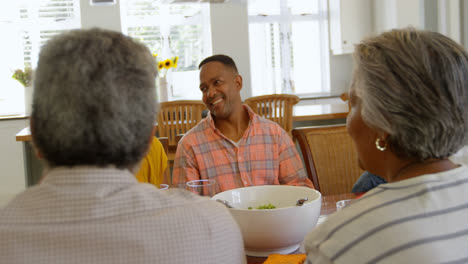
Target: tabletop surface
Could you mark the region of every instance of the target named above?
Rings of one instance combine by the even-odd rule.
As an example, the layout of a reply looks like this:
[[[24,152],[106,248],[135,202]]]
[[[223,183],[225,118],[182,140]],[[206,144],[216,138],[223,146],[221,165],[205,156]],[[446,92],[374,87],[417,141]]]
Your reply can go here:
[[[336,212],[336,202],[342,200],[352,199],[356,198],[356,195],[351,193],[347,193],[345,194],[330,195],[324,196],[322,198],[322,205],[320,215],[318,222],[318,224],[319,224],[325,220],[327,216],[335,212]],[[257,257],[247,256],[247,264],[259,264],[264,262],[267,258],[268,257]],[[293,254],[297,254],[302,253],[304,252],[298,252],[299,250],[298,251],[291,253]]]
[[[30,141],[31,139],[31,134],[30,129],[31,128],[27,127],[23,129],[18,133],[16,135],[16,141]]]

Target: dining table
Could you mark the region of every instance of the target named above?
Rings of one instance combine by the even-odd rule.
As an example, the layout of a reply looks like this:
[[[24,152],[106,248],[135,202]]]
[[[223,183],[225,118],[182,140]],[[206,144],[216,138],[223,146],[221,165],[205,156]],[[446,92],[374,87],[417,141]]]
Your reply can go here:
[[[357,197],[356,194],[350,193],[343,193],[345,194],[340,194],[326,195],[322,196],[321,209],[319,218],[316,226],[320,224],[325,221],[328,216],[336,211],[336,202],[343,200],[354,199]],[[260,264],[266,261],[267,257],[256,257],[247,255],[247,264]],[[302,249],[302,245],[300,248],[290,254],[298,254],[305,253],[303,247]]]

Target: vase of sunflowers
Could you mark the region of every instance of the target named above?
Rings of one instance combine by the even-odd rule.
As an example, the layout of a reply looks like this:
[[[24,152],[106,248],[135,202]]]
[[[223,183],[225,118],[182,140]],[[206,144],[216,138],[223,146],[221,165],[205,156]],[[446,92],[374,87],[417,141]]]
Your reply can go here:
[[[24,89],[25,114],[28,116],[31,114],[32,110],[32,103],[33,93],[32,78],[33,72],[31,68],[29,67],[25,67],[24,70],[20,69],[15,70],[15,71],[12,76],[13,79],[17,80],[23,85]]]
[[[164,102],[169,100],[168,96],[170,88],[168,82],[168,75],[171,68],[175,68],[177,67],[178,57],[176,56],[166,59],[165,59],[158,61],[158,97],[160,102]],[[153,56],[157,59],[158,54],[153,54]]]

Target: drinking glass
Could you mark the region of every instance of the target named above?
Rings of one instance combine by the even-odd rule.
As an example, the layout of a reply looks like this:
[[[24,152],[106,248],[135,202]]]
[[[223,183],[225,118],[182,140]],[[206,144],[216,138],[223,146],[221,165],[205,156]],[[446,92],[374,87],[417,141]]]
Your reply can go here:
[[[165,190],[169,188],[169,185],[167,184],[160,184],[159,187],[160,190]]]
[[[338,211],[344,208],[349,205],[355,201],[355,199],[348,199],[346,200],[341,200],[337,202],[336,203],[336,207],[337,211]]]
[[[216,181],[212,179],[204,179],[200,180],[196,180],[190,181],[186,183],[186,189],[190,191],[199,195],[208,196],[212,196],[216,194]]]

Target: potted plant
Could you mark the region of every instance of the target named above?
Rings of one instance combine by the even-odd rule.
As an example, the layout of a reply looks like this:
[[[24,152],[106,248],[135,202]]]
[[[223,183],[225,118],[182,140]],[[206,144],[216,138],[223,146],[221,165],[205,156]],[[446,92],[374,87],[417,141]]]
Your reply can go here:
[[[32,108],[32,94],[33,92],[32,83],[33,69],[29,67],[25,67],[24,70],[20,69],[15,70],[15,71],[12,76],[12,78],[18,81],[22,84],[24,88],[25,106],[25,111],[26,115],[30,115]]]

